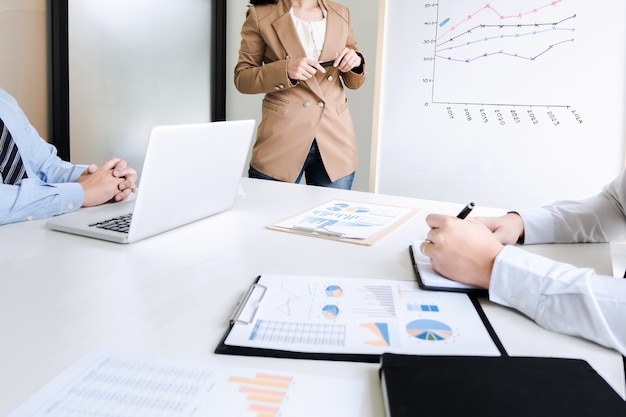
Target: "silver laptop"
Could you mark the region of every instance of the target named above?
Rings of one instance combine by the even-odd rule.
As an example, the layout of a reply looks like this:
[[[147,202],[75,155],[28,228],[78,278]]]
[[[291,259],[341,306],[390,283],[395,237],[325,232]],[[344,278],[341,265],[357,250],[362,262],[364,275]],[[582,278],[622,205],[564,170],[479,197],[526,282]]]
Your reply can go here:
[[[255,120],[242,120],[185,125],[159,126],[152,129],[145,156],[136,198],[120,203],[105,204],[54,217],[46,222],[46,226],[51,229],[121,243],[132,243],[227,210],[233,206],[238,193],[240,181],[250,146],[255,125]]]

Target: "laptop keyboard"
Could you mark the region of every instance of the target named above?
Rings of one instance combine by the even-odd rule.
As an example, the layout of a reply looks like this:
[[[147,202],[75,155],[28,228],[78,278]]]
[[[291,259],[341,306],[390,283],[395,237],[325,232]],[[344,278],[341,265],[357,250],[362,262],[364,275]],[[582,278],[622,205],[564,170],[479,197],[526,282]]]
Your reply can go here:
[[[88,225],[91,227],[95,227],[122,233],[128,233],[129,228],[131,223],[132,213],[128,213],[128,214],[116,217]]]

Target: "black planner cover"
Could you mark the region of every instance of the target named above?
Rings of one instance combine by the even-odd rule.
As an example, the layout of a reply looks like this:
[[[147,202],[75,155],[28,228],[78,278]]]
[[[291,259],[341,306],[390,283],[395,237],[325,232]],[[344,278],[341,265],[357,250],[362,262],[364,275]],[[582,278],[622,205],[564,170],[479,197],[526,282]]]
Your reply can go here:
[[[256,348],[228,345],[224,342],[229,333],[227,332],[214,351],[215,353],[220,354],[247,356],[252,356],[269,357],[291,359],[301,359],[316,360],[335,361],[358,362],[375,363],[380,361],[380,355],[366,354],[332,353],[321,353],[301,352],[280,350],[260,348]]]
[[[447,416],[514,417],[554,417],[558,416],[577,417],[604,416],[609,417],[626,416],[626,403],[586,361],[575,359],[532,357],[482,357],[420,356],[384,354],[381,359],[380,376],[387,417]]]

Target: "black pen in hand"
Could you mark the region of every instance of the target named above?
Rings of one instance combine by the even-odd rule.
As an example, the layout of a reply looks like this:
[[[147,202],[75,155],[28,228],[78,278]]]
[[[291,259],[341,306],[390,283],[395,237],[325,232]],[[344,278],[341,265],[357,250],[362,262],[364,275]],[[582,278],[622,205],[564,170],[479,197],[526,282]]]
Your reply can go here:
[[[461,219],[465,219],[469,214],[471,212],[475,205],[473,202],[470,202],[461,210],[457,216],[457,218]]]

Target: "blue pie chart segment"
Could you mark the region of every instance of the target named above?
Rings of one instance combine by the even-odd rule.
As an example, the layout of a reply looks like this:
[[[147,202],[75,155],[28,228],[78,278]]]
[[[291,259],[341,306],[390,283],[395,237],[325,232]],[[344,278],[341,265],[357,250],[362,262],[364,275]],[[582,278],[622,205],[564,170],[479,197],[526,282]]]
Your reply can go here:
[[[335,305],[325,305],[322,309],[323,314],[325,318],[330,319],[336,319],[339,313],[339,308]]]
[[[327,296],[330,297],[336,298],[342,296],[343,292],[342,288],[336,285],[329,285],[325,290]]]
[[[442,322],[429,319],[420,319],[409,322],[406,326],[407,332],[412,336],[418,339],[432,341],[439,341],[449,339],[453,333],[451,327]]]

